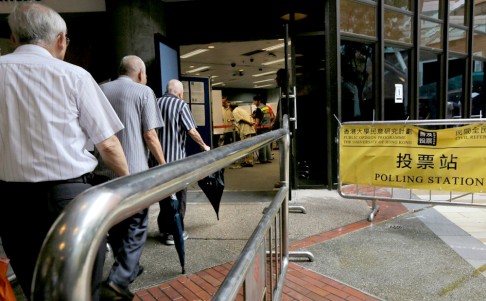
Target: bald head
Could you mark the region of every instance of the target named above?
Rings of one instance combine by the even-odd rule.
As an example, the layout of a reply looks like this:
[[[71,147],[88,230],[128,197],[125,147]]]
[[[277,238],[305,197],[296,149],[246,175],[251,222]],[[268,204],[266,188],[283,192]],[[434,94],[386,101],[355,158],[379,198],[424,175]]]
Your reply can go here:
[[[166,92],[171,94],[175,95],[181,99],[183,99],[183,96],[184,90],[182,82],[176,79],[171,79],[167,84],[166,88]]]
[[[141,58],[137,56],[133,55],[129,55],[124,57],[123,57],[120,63],[119,68],[119,75],[125,75],[131,78],[136,82],[143,84],[147,83],[146,69],[145,64]]]

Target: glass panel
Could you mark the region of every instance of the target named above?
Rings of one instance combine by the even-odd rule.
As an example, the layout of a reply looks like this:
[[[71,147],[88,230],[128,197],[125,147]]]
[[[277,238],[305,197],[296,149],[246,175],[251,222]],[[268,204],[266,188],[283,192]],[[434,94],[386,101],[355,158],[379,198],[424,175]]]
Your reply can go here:
[[[486,35],[485,33],[481,33],[475,32],[473,38],[473,54],[477,56],[486,57]]]
[[[373,120],[373,116],[374,102],[372,77],[373,73],[372,66],[373,51],[371,46],[357,42],[341,41],[341,68],[342,82],[341,101],[342,112],[341,121]]]
[[[339,3],[341,4],[340,9],[340,31],[346,32],[366,35],[374,37],[376,36],[376,11],[375,7],[361,3],[359,3],[349,0],[344,0]]]
[[[486,80],[484,76],[485,62],[475,60],[473,67],[473,81],[472,92],[471,117],[475,117],[484,118],[486,111],[486,98],[484,93],[486,90]]]
[[[418,5],[418,9],[420,14],[438,19],[439,19],[439,2],[441,1],[433,0],[419,0]]]
[[[467,34],[466,30],[451,27],[449,30],[449,47],[450,51],[458,52],[460,53],[464,53],[464,55],[467,51]]]
[[[481,2],[477,1],[475,1],[474,6],[475,4],[474,11],[475,14],[474,19],[474,29],[478,31],[485,32],[486,32],[486,2],[482,1]]]
[[[297,35],[292,41],[296,54],[296,89],[297,95],[295,104],[298,121],[298,127],[295,134],[298,141],[316,141],[315,136],[315,121],[325,119],[326,113],[326,102],[323,98],[326,93],[326,80],[325,63],[326,35]],[[314,143],[313,147],[309,147],[302,143],[296,143],[295,147],[298,165],[298,183],[299,187],[316,185],[318,183],[326,183],[328,160],[322,154],[327,153],[326,139],[326,135],[324,132],[321,141]],[[290,111],[293,117],[293,107],[291,104]],[[294,97],[289,100],[293,103]],[[297,54],[306,54],[301,56]]]
[[[453,24],[466,25],[465,20],[465,1],[463,0],[450,0],[449,3],[449,10],[450,8],[449,17],[450,15],[449,22]]]
[[[419,84],[419,119],[437,119],[439,110],[438,101],[436,96],[440,70],[437,55],[433,53],[425,51],[420,51],[420,58],[418,78]]]
[[[438,23],[429,21],[421,20],[421,30],[420,45],[422,46],[426,46],[434,48],[441,48],[441,31],[442,25]]]
[[[448,94],[446,108],[446,119],[457,118],[462,118],[462,106],[464,102],[463,91],[463,85],[465,69],[465,59],[451,59],[447,62],[449,63],[448,88]]]
[[[400,41],[408,43],[412,43],[412,17],[408,15],[403,14],[387,10],[385,10],[385,19],[384,24],[385,28],[384,29],[385,39]]]
[[[384,4],[396,7],[402,9],[407,10],[411,10],[411,0],[385,0],[384,3]]]
[[[391,47],[386,47],[385,52],[384,88],[385,98],[385,120],[403,120],[410,116],[410,109],[408,91],[408,86],[409,82],[408,75],[408,63],[409,53],[407,50]]]

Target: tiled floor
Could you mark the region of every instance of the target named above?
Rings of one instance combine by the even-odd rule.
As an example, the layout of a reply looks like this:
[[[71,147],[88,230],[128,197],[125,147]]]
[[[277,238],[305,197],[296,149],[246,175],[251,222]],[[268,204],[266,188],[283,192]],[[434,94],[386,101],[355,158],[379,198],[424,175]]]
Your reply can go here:
[[[304,268],[294,263],[290,263],[288,269],[282,296],[282,300],[309,300],[358,301],[363,300],[370,301],[379,299],[334,280]],[[158,286],[137,291],[135,300],[151,301],[156,300],[211,300],[211,296],[215,293],[233,264],[228,263],[188,275],[182,276]],[[348,233],[397,216],[407,211],[403,204],[391,202],[379,202],[380,212],[372,223],[364,220],[342,227],[321,233],[290,244],[289,251],[296,250]],[[243,300],[241,294],[236,300]]]
[[[453,206],[435,206],[434,208],[443,215],[472,236],[486,244],[486,208],[471,207]]]

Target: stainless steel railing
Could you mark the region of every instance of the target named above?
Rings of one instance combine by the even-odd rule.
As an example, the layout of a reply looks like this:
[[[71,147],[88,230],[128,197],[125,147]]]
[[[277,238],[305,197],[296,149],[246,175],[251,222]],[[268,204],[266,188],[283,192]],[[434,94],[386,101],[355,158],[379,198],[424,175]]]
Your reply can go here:
[[[285,225],[287,211],[289,162],[288,151],[289,140],[288,121],[285,115],[284,128],[191,156],[179,161],[173,162],[139,173],[113,180],[89,189],[74,199],[58,218],[50,230],[40,253],[34,274],[32,300],[90,300],[91,285],[90,281],[93,267],[97,252],[109,229],[120,221],[199,180],[274,141],[278,141],[280,145],[280,178],[284,184],[276,199],[285,200],[281,211],[284,215],[282,219]],[[260,239],[260,234],[254,234],[269,227],[261,222],[249,242],[253,242],[253,237]],[[281,206],[275,199],[266,215],[273,219],[275,211],[274,206]],[[279,252],[284,255],[288,254],[286,229],[281,244],[286,247]],[[235,276],[235,272],[231,272],[229,281],[239,283],[241,275]],[[221,295],[227,295],[227,284],[223,282]],[[251,253],[246,248],[240,256],[251,257]],[[242,272],[248,269],[246,261],[242,265]]]

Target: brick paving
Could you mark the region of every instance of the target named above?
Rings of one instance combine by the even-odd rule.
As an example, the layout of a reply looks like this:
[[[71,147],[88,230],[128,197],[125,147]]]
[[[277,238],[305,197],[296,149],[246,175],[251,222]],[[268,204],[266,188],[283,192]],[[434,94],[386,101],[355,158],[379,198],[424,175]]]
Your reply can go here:
[[[290,261],[281,299],[287,301],[299,300],[316,301],[320,300],[345,301],[366,301],[379,300],[374,297],[334,280],[304,268]],[[184,275],[155,287],[137,291],[134,300],[155,301],[167,300],[194,301],[199,300],[210,301],[232,266],[232,262],[225,264],[206,269],[191,275]],[[408,211],[401,203],[377,201],[380,210],[372,222],[363,220],[293,242],[289,245],[289,250],[293,251],[308,247],[372,225],[391,219]],[[241,291],[235,300],[244,300]]]

